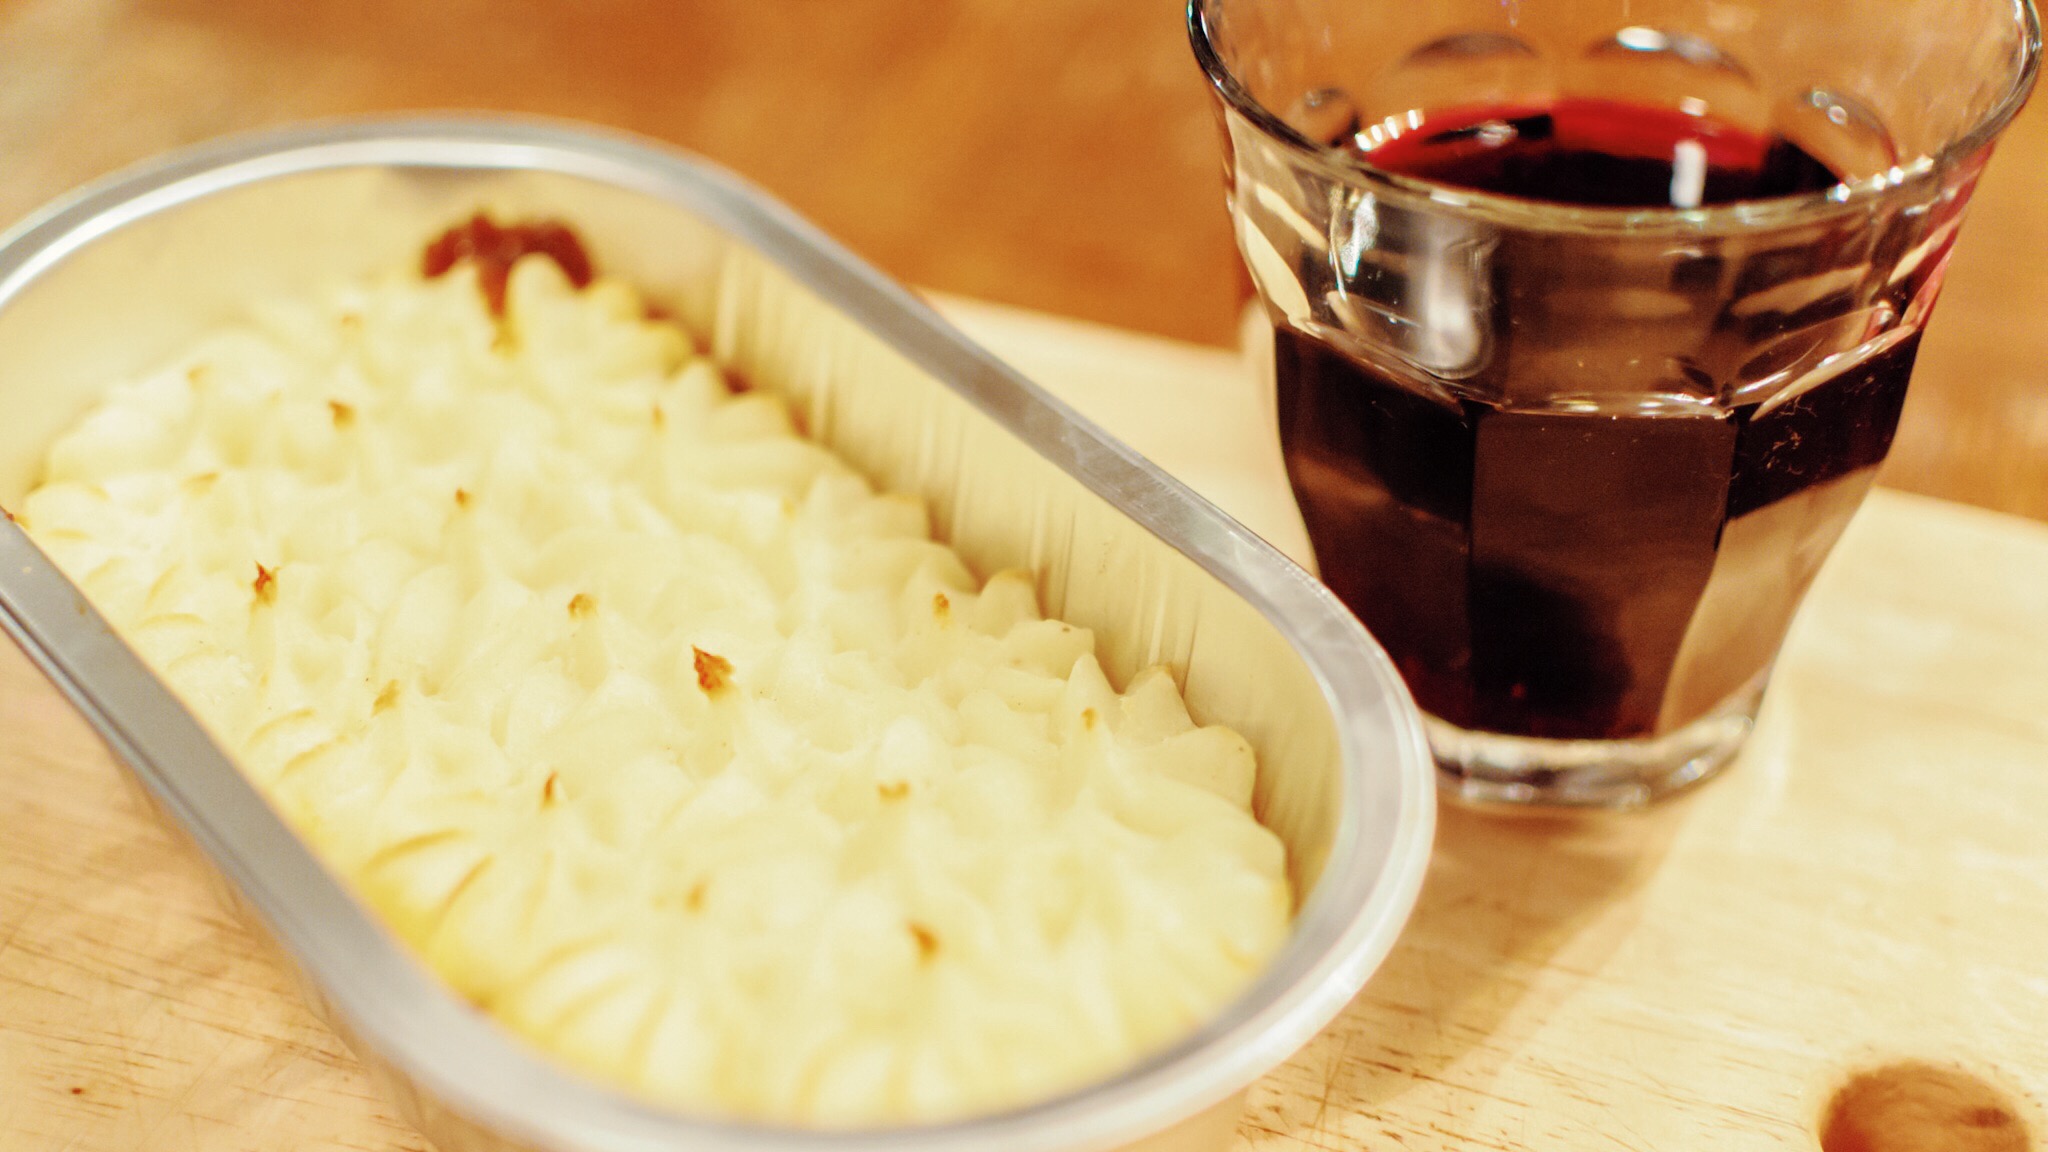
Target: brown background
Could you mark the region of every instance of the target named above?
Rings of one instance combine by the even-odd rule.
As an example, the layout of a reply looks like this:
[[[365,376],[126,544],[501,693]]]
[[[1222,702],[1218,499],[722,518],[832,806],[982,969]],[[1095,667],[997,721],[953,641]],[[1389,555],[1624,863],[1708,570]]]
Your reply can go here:
[[[1204,342],[1230,343],[1245,289],[1222,208],[1213,122],[1181,28],[1180,0],[509,0],[0,0],[0,219],[11,220],[74,184],[165,148],[237,129],[340,114],[423,108],[491,108],[587,119],[662,137],[709,154],[765,185],[894,275],[912,283]],[[2023,114],[1978,193],[1886,478],[1895,485],[2048,519],[2048,207],[2048,110]]]

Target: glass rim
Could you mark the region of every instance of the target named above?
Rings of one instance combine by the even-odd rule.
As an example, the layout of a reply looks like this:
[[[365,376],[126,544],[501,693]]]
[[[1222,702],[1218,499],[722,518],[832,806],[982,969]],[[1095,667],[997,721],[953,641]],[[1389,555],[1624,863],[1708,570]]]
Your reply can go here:
[[[1935,152],[1920,155],[1887,171],[1827,189],[1781,197],[1731,202],[1688,209],[1591,207],[1533,200],[1456,187],[1390,171],[1303,135],[1253,96],[1224,61],[1209,33],[1207,13],[1225,0],[1187,0],[1186,21],[1191,47],[1214,90],[1227,106],[1303,160],[1326,173],[1467,212],[1501,224],[1537,230],[1716,232],[1787,226],[1863,209],[1907,186],[1939,174],[1991,144],[2024,105],[2035,84],[2042,53],[2042,28],[2034,0],[2007,0],[2021,29],[2020,66],[2002,98],[1976,123]]]

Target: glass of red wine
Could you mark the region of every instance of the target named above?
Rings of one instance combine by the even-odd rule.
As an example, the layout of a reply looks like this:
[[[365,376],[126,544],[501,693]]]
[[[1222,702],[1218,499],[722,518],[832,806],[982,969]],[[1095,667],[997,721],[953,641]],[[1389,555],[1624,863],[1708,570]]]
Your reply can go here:
[[[1638,805],[1713,774],[1741,747],[1797,605],[1885,458],[1962,213],[1997,136],[2030,92],[2040,50],[2039,20],[2028,0],[1190,0],[1190,37],[1215,91],[1225,139],[1227,189],[1241,252],[1273,324],[1279,439],[1322,576],[1390,653],[1426,715],[1446,789],[1468,800],[1597,807]]]

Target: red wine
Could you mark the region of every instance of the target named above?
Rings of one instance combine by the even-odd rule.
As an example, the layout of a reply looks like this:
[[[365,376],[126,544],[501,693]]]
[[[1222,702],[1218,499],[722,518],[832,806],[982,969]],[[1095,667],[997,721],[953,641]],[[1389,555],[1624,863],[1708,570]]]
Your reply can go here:
[[[1630,388],[1575,387],[1587,363],[1685,362],[1694,375],[1725,376],[1778,326],[1794,331],[1844,304],[1822,301],[1795,317],[1742,306],[1809,267],[1798,250],[1770,249],[1736,270],[1671,264],[1661,298],[1697,302],[1704,321],[1630,321],[1623,310],[1579,299],[1606,284],[1585,251],[1540,240],[1501,243],[1487,263],[1491,299],[1521,301],[1523,316],[1558,317],[1558,326],[1501,324],[1500,344],[1476,373],[1444,380],[1282,327],[1275,343],[1282,439],[1289,472],[1325,579],[1389,650],[1425,710],[1465,728],[1553,738],[1642,738],[1694,720],[1765,672],[1802,595],[1889,448],[1917,347],[1917,331],[1864,350],[1805,376],[1798,392],[1741,399],[1690,378],[1720,403],[1648,405]],[[1833,186],[1837,176],[1792,143],[1679,112],[1569,100],[1547,108],[1452,112],[1363,154],[1375,166],[1490,192],[1590,206],[1670,206],[1673,186],[1696,203],[1799,193]],[[1569,286],[1589,320],[1542,302]],[[1592,395],[1571,404],[1545,402],[1561,395]]]
[[[1763,137],[1709,116],[1606,100],[1564,99],[1545,105],[1455,109],[1431,114],[1420,126],[1368,148],[1352,145],[1359,155],[1377,167],[1440,183],[1528,199],[1599,207],[1690,207],[1801,194],[1831,188],[1840,178],[1828,167],[1782,136]]]

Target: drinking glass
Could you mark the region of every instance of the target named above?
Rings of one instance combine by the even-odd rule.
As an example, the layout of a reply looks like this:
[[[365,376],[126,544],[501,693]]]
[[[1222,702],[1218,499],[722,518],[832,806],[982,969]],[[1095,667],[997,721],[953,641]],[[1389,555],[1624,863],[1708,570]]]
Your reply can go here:
[[[2035,78],[2039,19],[2024,0],[1195,0],[1187,12],[1194,51],[1212,83],[1225,139],[1227,192],[1240,248],[1272,323],[1282,451],[1323,577],[1389,651],[1425,712],[1445,787],[1466,799],[1571,806],[1637,805],[1713,774],[1741,747],[1797,605],[1868,487],[1891,442],[1916,351],[1973,186]],[[1372,158],[1449,149],[1471,155],[1519,133],[1566,133],[1565,108],[1621,119],[1620,133],[1675,123],[1693,136],[1667,149],[1665,202],[1618,207],[1600,201],[1627,173],[1594,156],[1569,197],[1529,198],[1408,175]],[[1722,157],[1749,148],[1767,167],[1791,156],[1825,178],[1796,194],[1712,200]]]

